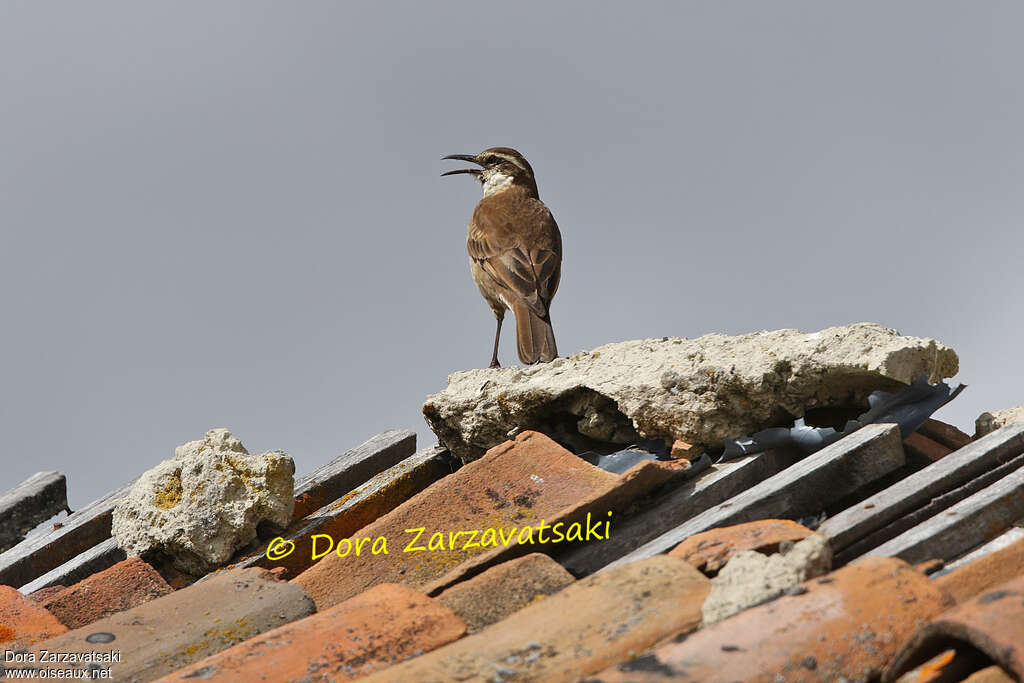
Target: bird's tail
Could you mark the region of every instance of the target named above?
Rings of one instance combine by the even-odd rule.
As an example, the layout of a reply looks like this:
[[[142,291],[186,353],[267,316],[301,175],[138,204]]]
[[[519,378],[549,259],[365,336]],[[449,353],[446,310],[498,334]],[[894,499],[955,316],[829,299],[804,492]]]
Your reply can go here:
[[[542,317],[536,314],[525,302],[515,301],[512,307],[516,322],[518,356],[523,364],[532,364],[538,362],[549,362],[558,356],[557,349],[549,314]]]

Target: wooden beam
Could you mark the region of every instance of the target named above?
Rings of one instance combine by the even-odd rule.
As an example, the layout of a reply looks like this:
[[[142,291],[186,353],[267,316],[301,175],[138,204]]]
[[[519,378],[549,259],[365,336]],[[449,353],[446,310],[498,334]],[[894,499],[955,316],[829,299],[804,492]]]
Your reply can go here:
[[[126,485],[76,511],[63,520],[60,527],[30,536],[9,550],[0,555],[0,584],[22,586],[108,538],[111,534],[111,517],[113,508],[132,486]]]
[[[998,481],[1012,472],[1024,466],[1024,453],[1003,464],[993,468],[959,487],[930,499],[927,503],[834,553],[833,565],[838,566],[853,560],[874,548],[892,539]]]
[[[905,458],[898,426],[893,424],[875,424],[866,426],[826,447],[745,491],[697,515],[609,565],[605,569],[666,552],[693,534],[711,528],[768,518],[791,518],[820,513],[827,498],[836,499],[854,492],[862,486],[883,476],[904,464]]]
[[[127,554],[118,547],[116,539],[111,537],[72,558],[68,561],[19,588],[22,593],[29,594],[38,590],[55,585],[70,586],[125,559]]]
[[[901,517],[928,503],[934,498],[958,487],[1024,452],[1024,423],[1006,426],[975,441],[827,520],[819,527],[818,532],[829,538],[833,551],[837,553]]]
[[[0,495],[0,552],[6,551],[24,539],[25,534],[44,521],[67,509],[67,493],[65,476],[57,472],[38,472],[17,486]]]
[[[897,557],[912,564],[933,559],[951,560],[973,548],[996,537],[1011,527],[1015,521],[1024,518],[1024,468],[1019,468],[990,486],[980,491],[891,540],[868,552],[867,556],[884,556]]]
[[[371,478],[412,455],[416,450],[416,434],[409,430],[402,429],[387,431],[377,435],[297,480],[294,491],[296,502],[293,521],[299,519],[337,499],[363,484]]]

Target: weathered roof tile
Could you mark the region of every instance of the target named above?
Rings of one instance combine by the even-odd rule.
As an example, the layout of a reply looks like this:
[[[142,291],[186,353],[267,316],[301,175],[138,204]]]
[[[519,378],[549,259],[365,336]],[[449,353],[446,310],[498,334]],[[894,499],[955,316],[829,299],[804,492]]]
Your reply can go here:
[[[29,598],[38,604],[43,605],[50,599],[66,589],[67,587],[63,585],[52,585],[35,591],[28,594]]]
[[[150,680],[290,621],[310,614],[315,610],[312,601],[298,586],[276,580],[271,573],[261,569],[246,569],[226,573],[96,621],[91,624],[37,644],[34,653],[43,648],[51,652],[82,653],[111,650],[119,650],[121,661],[110,664],[112,678],[119,681]],[[68,663],[40,664],[35,666],[67,669]]]
[[[196,679],[228,682],[264,680],[274,681],[301,680],[339,681],[357,678],[456,640],[466,633],[466,625],[451,609],[409,587],[393,584],[382,584],[333,607],[252,638],[161,679],[165,682]]]
[[[699,445],[691,444],[685,441],[679,440],[675,440],[672,445],[671,450],[671,457],[674,459],[680,458],[692,461],[700,457],[705,451],[704,447]]]
[[[129,558],[107,569],[97,573],[70,587],[44,598],[41,603],[45,607],[69,628],[74,629],[87,625],[99,619],[139,605],[172,592],[171,588],[155,569],[140,558]]]
[[[38,642],[66,632],[67,628],[51,613],[10,586],[0,585],[0,650],[17,650]]]
[[[971,436],[954,426],[933,418],[929,418],[919,427],[918,432],[943,445],[953,450],[956,450],[965,446],[972,440]]]
[[[901,649],[885,673],[885,680],[892,680],[949,647],[969,646],[983,653],[995,663],[1019,679],[1024,679],[1024,574],[997,586],[949,610],[921,627]]]
[[[827,573],[831,567],[831,551],[826,540],[818,534],[812,534],[806,538],[794,544],[787,543],[779,552],[768,555],[749,550],[738,552],[712,580],[712,589],[702,608],[703,621],[706,626],[719,621],[750,607],[766,602],[795,589],[799,589],[801,583]]]
[[[944,457],[954,450],[918,432],[914,432],[907,437],[904,441],[904,446],[909,454],[917,455],[927,461],[936,461]]]
[[[805,583],[791,595],[745,611],[689,636],[681,642],[665,644],[631,661],[600,673],[596,679],[603,681],[771,681],[780,675],[787,681],[810,681],[847,679],[860,680],[879,673],[899,646],[923,621],[939,613],[951,602],[932,582],[900,560],[889,558],[869,558]]]
[[[545,538],[553,545],[561,532],[564,541],[573,540],[570,519],[585,509],[596,510],[589,526],[603,539],[611,508],[660,483],[674,474],[647,460],[620,476],[599,470],[538,432],[525,432],[431,486],[363,529],[351,540],[337,539],[336,549],[293,580],[309,592],[321,610],[383,582],[402,583],[431,594],[458,581],[467,570],[542,546]],[[589,527],[584,520],[578,529]]]
[[[426,655],[374,674],[368,681],[485,681],[500,680],[572,681],[639,652],[667,636],[692,630],[700,622],[700,607],[710,588],[709,580],[684,561],[666,556],[659,556],[589,576],[483,630]]]
[[[990,666],[971,675],[964,679],[964,683],[1015,683],[1014,679],[1010,677],[1008,673],[999,666]]]
[[[438,596],[438,600],[451,608],[465,620],[470,633],[474,633],[489,625],[497,622],[526,606],[555,593],[574,582],[572,575],[549,557],[541,553],[533,553],[495,566],[474,577],[450,587]]]
[[[766,519],[724,527],[717,528],[695,534],[682,542],[667,554],[683,559],[706,573],[716,573],[736,553],[743,550],[752,550],[764,553],[774,553],[783,541],[800,541],[814,532],[791,520]]]
[[[1020,539],[1006,548],[992,552],[935,579],[936,584],[950,595],[959,603],[963,602],[1001,583],[1024,573],[1024,539]]]

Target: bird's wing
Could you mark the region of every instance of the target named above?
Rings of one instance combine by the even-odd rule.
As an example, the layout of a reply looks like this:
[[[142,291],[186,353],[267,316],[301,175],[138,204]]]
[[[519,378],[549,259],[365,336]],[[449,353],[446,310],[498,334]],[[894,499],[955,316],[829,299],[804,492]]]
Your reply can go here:
[[[501,211],[478,211],[474,216],[474,227],[468,235],[467,248],[471,257],[479,262],[483,270],[499,284],[522,300],[538,315],[543,318],[558,285],[560,274],[560,254],[549,246],[557,248],[554,244],[549,244],[552,227],[557,236],[557,226],[545,207],[543,212],[530,215],[525,226],[512,223],[510,213]],[[540,246],[527,246],[539,242]]]

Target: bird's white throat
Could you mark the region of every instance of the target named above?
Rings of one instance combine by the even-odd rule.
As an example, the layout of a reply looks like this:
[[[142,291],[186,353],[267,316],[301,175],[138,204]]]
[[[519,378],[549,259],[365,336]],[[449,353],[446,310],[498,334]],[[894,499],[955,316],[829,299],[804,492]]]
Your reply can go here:
[[[513,183],[513,177],[508,175],[503,174],[498,171],[494,171],[486,175],[483,184],[483,193],[485,197],[507,188]]]

